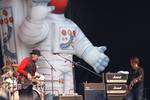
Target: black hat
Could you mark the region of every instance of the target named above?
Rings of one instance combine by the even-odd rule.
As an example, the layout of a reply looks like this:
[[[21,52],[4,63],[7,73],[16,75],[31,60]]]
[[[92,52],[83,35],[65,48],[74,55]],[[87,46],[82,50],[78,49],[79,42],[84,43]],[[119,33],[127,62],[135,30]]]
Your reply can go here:
[[[40,56],[41,56],[41,54],[39,50],[37,49],[33,49],[31,53],[29,54],[34,54]]]

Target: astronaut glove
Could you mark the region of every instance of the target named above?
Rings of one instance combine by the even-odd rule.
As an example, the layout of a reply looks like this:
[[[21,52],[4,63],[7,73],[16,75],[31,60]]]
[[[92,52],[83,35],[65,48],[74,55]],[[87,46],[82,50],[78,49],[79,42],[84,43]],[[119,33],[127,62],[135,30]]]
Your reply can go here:
[[[104,71],[108,64],[109,60],[109,58],[103,53],[106,51],[107,47],[105,46],[99,46],[101,47],[94,47],[98,49],[97,50],[101,53],[101,55],[98,60],[95,64],[94,68],[97,73],[102,72],[100,71]]]
[[[83,53],[82,57],[88,64],[92,66],[97,73],[99,73],[103,71],[104,71],[108,64],[109,60],[109,58],[103,53],[106,49],[106,47],[104,46],[100,47],[90,47],[86,49],[88,50],[85,50],[84,55]]]

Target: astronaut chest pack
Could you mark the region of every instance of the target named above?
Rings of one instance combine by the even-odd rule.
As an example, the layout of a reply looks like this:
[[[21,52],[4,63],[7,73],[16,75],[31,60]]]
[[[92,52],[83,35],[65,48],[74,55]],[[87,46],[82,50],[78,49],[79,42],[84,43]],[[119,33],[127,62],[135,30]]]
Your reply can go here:
[[[74,45],[75,43],[75,39],[77,31],[76,27],[74,25],[64,24],[54,24],[52,25],[53,27],[53,34],[54,32],[53,37],[54,37],[53,42],[54,46],[53,44],[53,52],[56,53],[63,53],[61,52],[66,53],[74,53],[75,51]]]

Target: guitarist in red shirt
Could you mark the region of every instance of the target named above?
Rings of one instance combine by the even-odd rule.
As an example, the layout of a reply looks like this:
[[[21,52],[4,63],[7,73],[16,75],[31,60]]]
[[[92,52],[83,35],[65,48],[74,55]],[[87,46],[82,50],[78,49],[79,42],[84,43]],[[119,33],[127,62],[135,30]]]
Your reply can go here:
[[[142,100],[143,96],[144,84],[144,71],[142,67],[140,67],[140,61],[138,57],[134,57],[130,59],[130,61],[131,69],[129,73],[128,82],[129,92],[126,99],[129,100]]]
[[[40,55],[41,55],[39,50],[35,49],[30,53],[30,57],[27,57],[22,60],[20,64],[17,68],[17,72],[19,73],[18,81],[19,81],[21,85],[21,89],[19,91],[20,100],[34,100],[32,99],[33,95],[33,91],[32,86],[33,88],[32,82],[33,82],[36,70],[36,64],[35,64],[38,59],[39,59]]]

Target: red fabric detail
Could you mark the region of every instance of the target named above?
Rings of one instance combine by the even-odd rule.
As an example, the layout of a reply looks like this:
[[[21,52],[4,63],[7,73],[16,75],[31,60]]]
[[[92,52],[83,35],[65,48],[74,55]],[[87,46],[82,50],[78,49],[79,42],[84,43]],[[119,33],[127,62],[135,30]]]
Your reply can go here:
[[[26,58],[22,60],[20,65],[17,67],[17,71],[21,74],[27,77],[28,72],[25,71],[25,69],[29,63],[30,62],[28,58]]]

